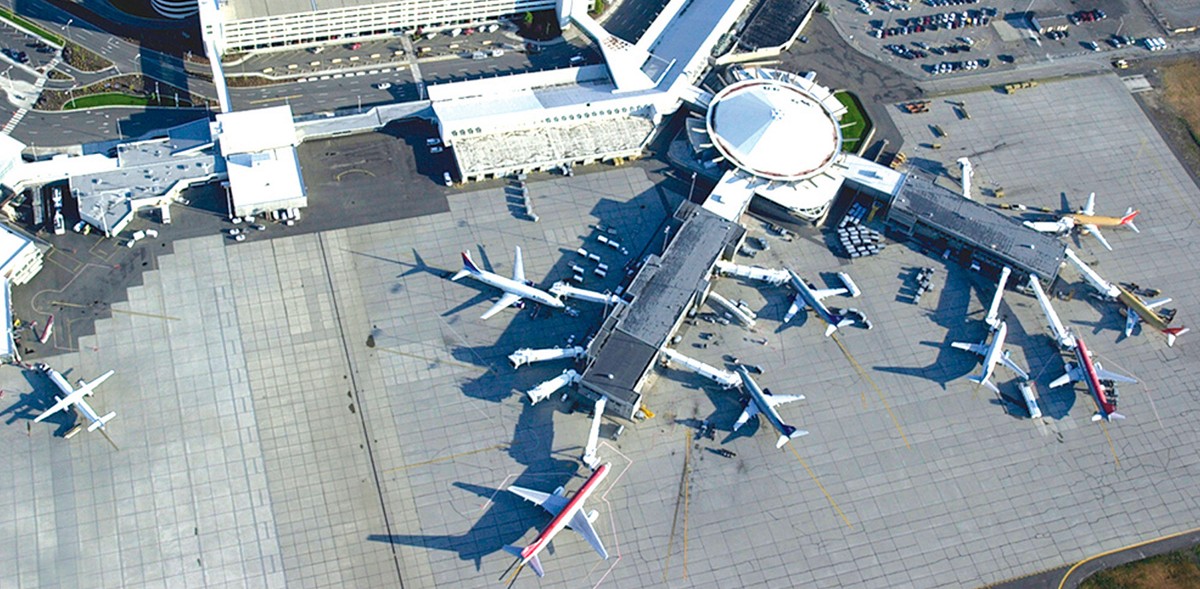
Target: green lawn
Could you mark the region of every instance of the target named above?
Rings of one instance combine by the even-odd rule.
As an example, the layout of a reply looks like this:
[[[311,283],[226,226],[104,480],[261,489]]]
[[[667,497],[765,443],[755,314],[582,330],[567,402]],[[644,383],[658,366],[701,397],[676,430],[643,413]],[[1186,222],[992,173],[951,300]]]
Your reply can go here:
[[[843,151],[851,153],[858,153],[861,139],[872,129],[872,124],[855,95],[846,91],[835,92],[835,97],[848,109],[841,119],[843,139]]]
[[[67,110],[89,108],[100,106],[146,106],[152,104],[148,98],[117,93],[106,93],[81,97],[68,101],[62,109]]]
[[[60,46],[63,45],[63,38],[42,28],[39,26],[15,14],[4,8],[0,8],[0,17],[13,23],[19,27],[27,30],[37,35],[50,42]]]

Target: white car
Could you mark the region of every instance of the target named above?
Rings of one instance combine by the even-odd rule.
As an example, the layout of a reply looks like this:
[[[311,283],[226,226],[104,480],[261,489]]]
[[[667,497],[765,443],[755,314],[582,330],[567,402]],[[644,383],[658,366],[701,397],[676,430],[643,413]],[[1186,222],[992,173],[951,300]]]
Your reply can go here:
[[[374,87],[379,90],[387,90],[391,88],[392,84],[388,82],[381,82],[374,84]]]
[[[444,150],[442,146],[434,146],[430,148],[430,152],[433,153],[440,153]]]

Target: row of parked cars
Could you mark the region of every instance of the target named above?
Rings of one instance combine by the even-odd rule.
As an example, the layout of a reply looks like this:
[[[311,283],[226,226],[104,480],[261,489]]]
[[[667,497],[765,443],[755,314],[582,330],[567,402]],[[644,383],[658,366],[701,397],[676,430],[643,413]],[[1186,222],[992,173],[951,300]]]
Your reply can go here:
[[[997,9],[988,7],[978,10],[970,10],[959,12],[942,13],[921,17],[912,17],[896,19],[897,26],[885,28],[878,28],[871,30],[872,37],[881,38],[948,29],[955,29],[979,26],[986,26],[994,16],[998,13]]]
[[[990,65],[990,60],[986,59],[981,59],[977,60],[949,61],[923,66],[929,74],[934,75],[953,73],[959,71],[970,71],[978,69],[987,69]]]
[[[957,5],[972,4],[976,4],[981,0],[922,0],[926,5],[935,7],[942,6]]]
[[[1103,11],[1096,9],[1093,10],[1079,11],[1068,15],[1068,18],[1072,24],[1078,25],[1085,22],[1091,22],[1103,20],[1108,16]]]

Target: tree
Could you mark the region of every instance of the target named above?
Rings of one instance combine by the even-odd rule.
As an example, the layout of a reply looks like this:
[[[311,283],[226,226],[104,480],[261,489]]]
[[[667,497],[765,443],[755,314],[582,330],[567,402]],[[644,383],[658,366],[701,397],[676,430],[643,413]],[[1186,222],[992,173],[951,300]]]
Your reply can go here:
[[[534,19],[532,12],[527,11],[524,16],[524,22],[527,26],[528,25],[532,24]]]

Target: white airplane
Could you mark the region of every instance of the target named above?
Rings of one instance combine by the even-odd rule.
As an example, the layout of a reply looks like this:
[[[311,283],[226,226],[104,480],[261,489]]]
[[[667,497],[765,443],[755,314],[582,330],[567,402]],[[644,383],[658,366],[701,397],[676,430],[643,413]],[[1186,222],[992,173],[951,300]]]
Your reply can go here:
[[[90,432],[100,429],[102,433],[106,423],[116,416],[116,412],[110,412],[102,417],[87,403],[84,397],[93,395],[95,388],[114,374],[112,370],[105,373],[91,382],[79,381],[79,388],[73,388],[63,375],[45,364],[38,364],[37,368],[46,374],[51,381],[61,392],[63,396],[55,395],[56,404],[37,416],[33,421],[39,423],[48,417],[67,408],[72,406],[86,417],[90,423],[87,429]]]
[[[969,376],[968,379],[980,385],[985,386],[994,392],[999,392],[998,388],[990,379],[997,362],[1002,363],[1025,380],[1029,380],[1029,375],[1010,359],[1008,352],[1003,349],[1004,343],[1007,333],[1007,322],[1001,321],[990,346],[985,345],[986,340],[978,344],[959,342],[953,342],[952,347],[972,352],[982,357],[982,373],[977,376]]]
[[[732,431],[736,431],[752,417],[761,412],[771,424],[781,434],[776,444],[776,448],[781,448],[793,438],[808,435],[807,431],[798,429],[783,422],[777,411],[776,406],[791,402],[805,399],[804,395],[773,395],[767,390],[762,390],[751,377],[747,369],[739,364],[737,368],[744,387],[751,397],[743,412],[733,426]]]
[[[530,299],[544,305],[555,308],[565,308],[564,303],[553,295],[535,287],[525,277],[520,246],[515,248],[513,275],[511,279],[480,269],[472,260],[468,252],[462,252],[463,268],[450,279],[456,281],[464,277],[469,276],[483,283],[496,288],[504,292],[500,299],[479,318],[486,320],[502,310],[519,302],[523,299]]]
[[[825,334],[827,338],[841,327],[852,324],[856,321],[852,318],[841,314],[835,314],[820,301],[826,297],[843,294],[847,292],[846,288],[828,289],[812,289],[792,270],[786,268],[789,278],[790,284],[797,293],[782,322],[787,323],[801,310],[812,308],[821,319],[827,323]]]
[[[544,570],[538,557],[539,553],[549,545],[559,531],[567,527],[579,533],[603,559],[607,560],[609,555],[591,524],[598,518],[598,511],[585,512],[582,507],[587,498],[594,492],[611,468],[611,464],[602,464],[592,474],[570,500],[566,499],[563,487],[557,488],[553,494],[511,485],[509,491],[529,501],[539,505],[553,516],[551,523],[541,532],[534,542],[523,548],[505,545],[504,550],[517,557],[515,564],[519,563],[517,575],[525,564],[529,564],[540,578],[544,575]]]
[[[1057,221],[1024,222],[1025,226],[1040,232],[1047,233],[1064,234],[1069,232],[1076,227],[1080,227],[1083,232],[1091,234],[1108,250],[1113,250],[1100,231],[1100,227],[1112,227],[1127,226],[1135,232],[1140,233],[1133,220],[1140,212],[1129,207],[1124,216],[1119,217],[1095,215],[1094,209],[1095,199],[1094,191],[1089,196],[1085,206],[1077,213],[1066,214]]]

